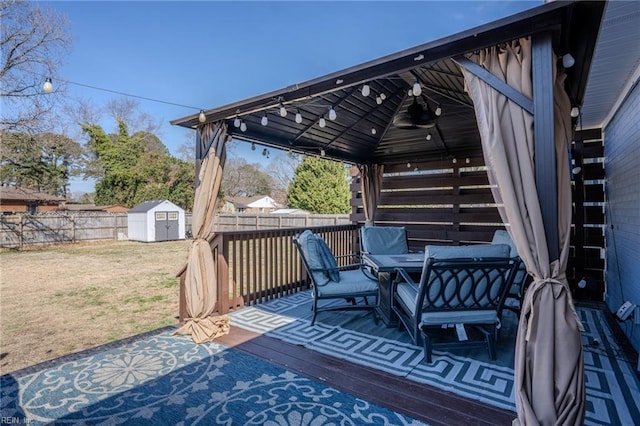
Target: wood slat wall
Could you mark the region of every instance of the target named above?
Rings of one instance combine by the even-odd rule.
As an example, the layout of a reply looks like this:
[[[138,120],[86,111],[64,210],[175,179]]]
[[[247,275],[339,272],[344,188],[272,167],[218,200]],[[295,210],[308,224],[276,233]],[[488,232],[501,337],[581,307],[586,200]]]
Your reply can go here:
[[[470,244],[490,241],[495,230],[504,227],[492,196],[482,157],[466,158],[425,163],[411,163],[386,166],[380,203],[376,215],[376,225],[405,226],[408,231],[409,244],[412,249],[421,250],[428,244]],[[359,176],[352,181],[352,221],[360,225],[365,222]]]
[[[567,276],[577,299],[603,300],[604,295],[605,247],[604,233],[606,224],[605,207],[605,189],[604,148],[602,134],[599,128],[576,132],[571,151],[572,155],[573,167],[580,167],[580,171],[573,174],[572,185],[573,209],[573,219],[571,237],[571,249],[567,272]],[[586,287],[581,288],[576,284],[585,277]]]
[[[447,160],[425,163],[398,164],[386,167],[380,203],[376,216],[376,225],[403,226],[407,228],[410,247],[415,250],[422,250],[426,244],[454,245],[478,243],[491,241],[494,231],[504,227],[494,202],[485,171],[483,157],[474,157],[467,159]],[[581,172],[574,175],[572,180],[574,210],[569,265],[567,276],[577,298],[601,300],[604,287],[604,228],[606,221],[604,206],[604,153],[601,132],[591,130],[578,133],[572,150],[573,164],[582,168]],[[352,209],[351,220],[360,226],[364,224],[365,219],[360,188],[360,179],[357,175],[351,183],[352,199]],[[579,290],[577,283],[584,277],[588,277],[588,288]]]

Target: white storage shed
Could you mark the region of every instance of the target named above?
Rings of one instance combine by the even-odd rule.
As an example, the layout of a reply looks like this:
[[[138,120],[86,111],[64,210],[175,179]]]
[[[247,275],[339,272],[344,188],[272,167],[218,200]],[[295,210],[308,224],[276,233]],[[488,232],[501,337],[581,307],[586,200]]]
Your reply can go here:
[[[152,201],[146,201],[137,205],[128,211],[128,236],[129,240],[148,242],[152,242],[185,239],[185,214],[183,209],[167,200],[154,200]]]

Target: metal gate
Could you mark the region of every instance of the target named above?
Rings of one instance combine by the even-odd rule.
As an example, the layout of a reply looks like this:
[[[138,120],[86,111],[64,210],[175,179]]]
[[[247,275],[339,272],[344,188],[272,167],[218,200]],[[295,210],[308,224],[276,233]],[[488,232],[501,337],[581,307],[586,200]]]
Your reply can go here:
[[[155,213],[155,241],[162,241],[175,240],[179,239],[179,212],[174,212],[160,211]]]

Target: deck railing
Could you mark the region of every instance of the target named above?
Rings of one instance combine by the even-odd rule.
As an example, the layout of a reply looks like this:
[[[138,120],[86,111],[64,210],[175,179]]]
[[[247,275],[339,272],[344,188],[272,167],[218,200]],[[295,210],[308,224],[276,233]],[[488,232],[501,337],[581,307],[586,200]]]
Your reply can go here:
[[[216,233],[210,244],[217,267],[217,310],[220,315],[243,306],[253,305],[294,293],[308,288],[308,278],[292,240],[298,234],[308,229],[322,236],[327,242],[336,256],[340,266],[354,263],[355,249],[358,240],[356,224],[343,225],[319,226],[304,228],[291,228],[250,231],[232,231]],[[187,316],[184,292],[184,271],[180,280],[180,319],[184,320]]]

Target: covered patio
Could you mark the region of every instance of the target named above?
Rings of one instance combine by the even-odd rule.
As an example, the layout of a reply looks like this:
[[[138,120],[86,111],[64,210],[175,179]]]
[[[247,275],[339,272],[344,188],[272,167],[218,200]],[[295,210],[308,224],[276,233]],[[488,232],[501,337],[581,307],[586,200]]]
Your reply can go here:
[[[318,228],[337,256],[354,256],[359,250],[357,228],[363,224],[406,225],[411,247],[419,249],[428,244],[460,245],[488,242],[496,229],[507,228],[533,280],[526,294],[515,340],[515,405],[520,423],[575,424],[584,422],[585,384],[582,324],[574,309],[574,296],[583,290],[582,278],[588,274],[591,297],[601,299],[604,288],[604,262],[588,261],[604,239],[594,234],[584,195],[585,174],[599,162],[584,159],[602,157],[601,146],[587,143],[602,138],[598,131],[583,132],[582,107],[600,28],[607,3],[586,1],[564,2],[558,1],[473,29],[283,89],[175,120],[171,123],[197,130],[196,163],[199,170],[194,211],[194,242],[182,282],[181,316],[186,322],[181,330],[201,343],[224,335],[229,324],[220,315],[306,289],[307,281],[290,241],[300,229],[212,234],[211,224],[226,157],[225,144],[230,138],[353,164],[352,226]],[[576,179],[578,167],[586,172]]]

